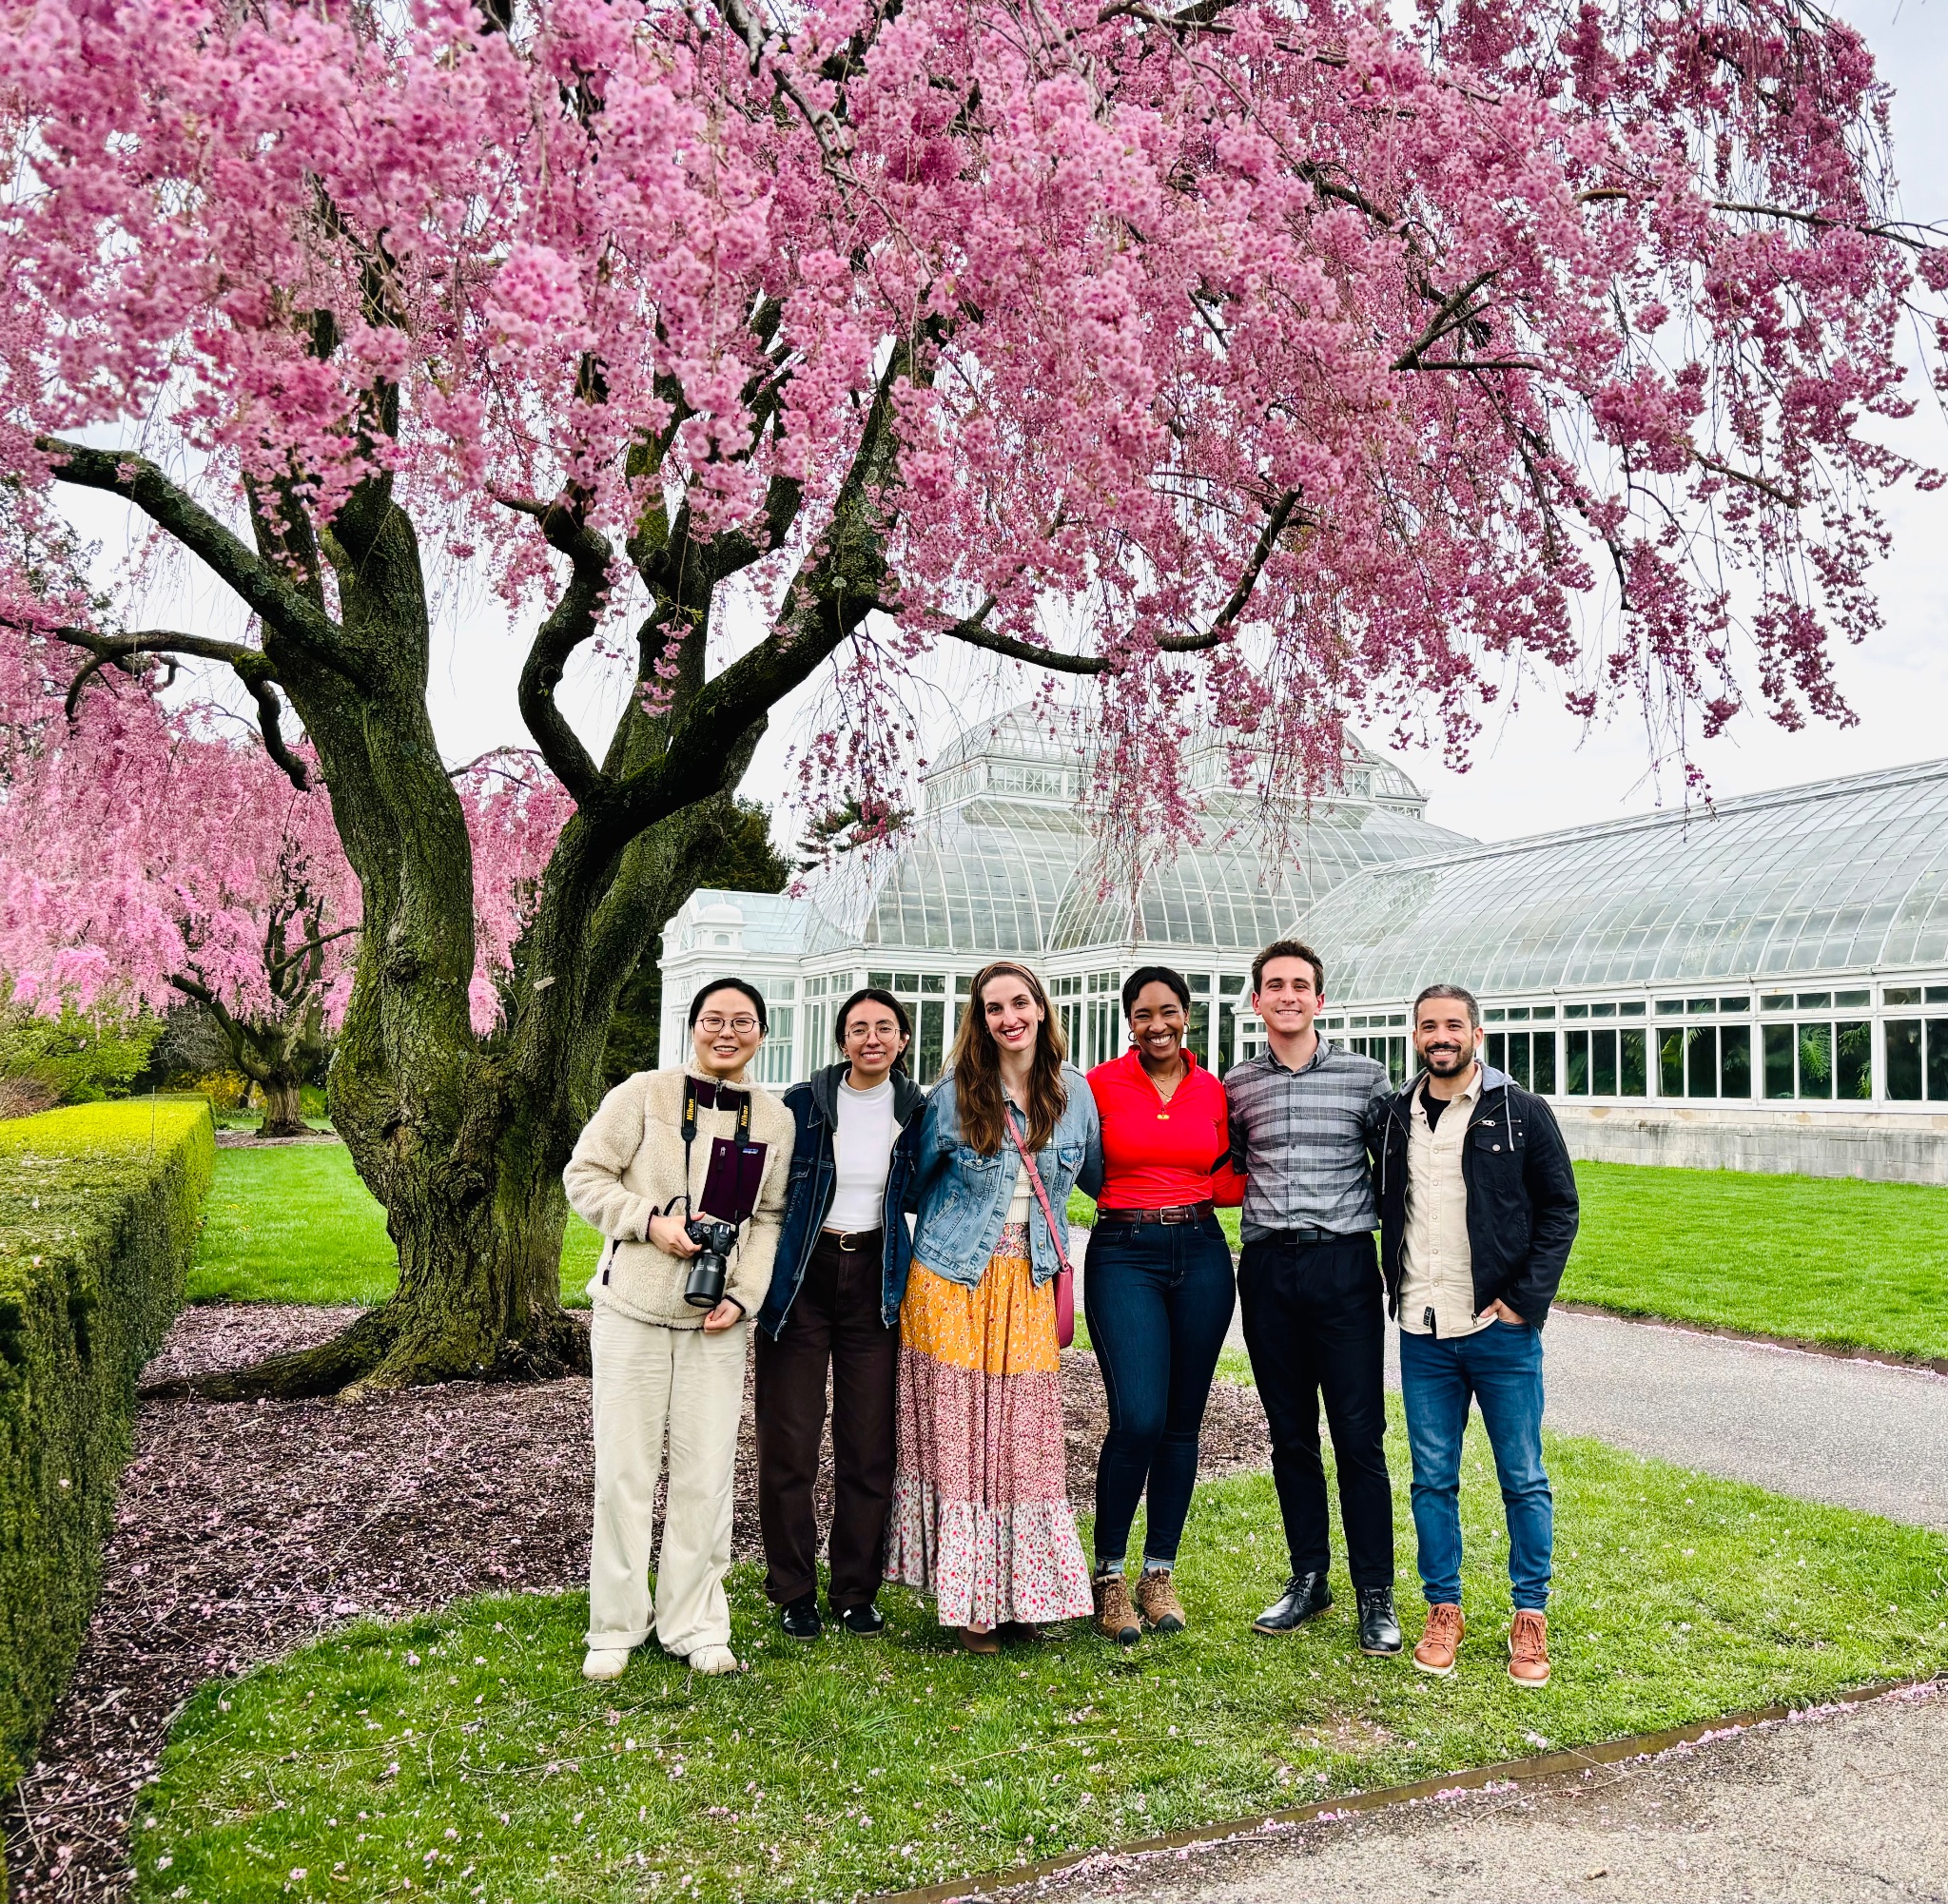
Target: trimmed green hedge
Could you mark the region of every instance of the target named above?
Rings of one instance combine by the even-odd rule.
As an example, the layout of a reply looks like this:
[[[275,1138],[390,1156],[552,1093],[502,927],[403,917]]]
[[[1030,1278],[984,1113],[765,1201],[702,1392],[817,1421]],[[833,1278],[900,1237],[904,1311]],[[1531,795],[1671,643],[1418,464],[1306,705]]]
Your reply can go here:
[[[215,1157],[209,1108],[200,1099],[83,1105],[0,1123],[0,1797],[15,1784],[76,1658],[99,1585],[101,1554],[130,1443],[134,1385],[180,1304]]]

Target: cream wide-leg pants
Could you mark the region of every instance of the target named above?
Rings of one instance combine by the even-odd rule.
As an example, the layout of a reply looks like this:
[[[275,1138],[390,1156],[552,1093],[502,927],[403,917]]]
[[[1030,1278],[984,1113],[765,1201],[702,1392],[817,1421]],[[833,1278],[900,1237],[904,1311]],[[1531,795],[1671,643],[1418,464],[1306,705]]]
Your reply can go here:
[[[666,1651],[684,1658],[708,1645],[729,1646],[731,1627],[723,1581],[730,1564],[734,1469],[747,1353],[748,1322],[711,1333],[638,1322],[597,1303],[592,1316],[594,1497],[587,1644],[592,1649],[633,1649],[656,1630]],[[654,1494],[668,1428],[670,1478],[653,1602],[649,1584]]]

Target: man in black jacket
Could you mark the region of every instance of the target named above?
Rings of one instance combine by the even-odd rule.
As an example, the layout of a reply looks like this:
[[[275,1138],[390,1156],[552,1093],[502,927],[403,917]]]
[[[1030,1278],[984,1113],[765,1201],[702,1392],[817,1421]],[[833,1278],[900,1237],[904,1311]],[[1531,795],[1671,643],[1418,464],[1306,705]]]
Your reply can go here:
[[[1478,1402],[1496,1462],[1510,1534],[1509,1564],[1514,1613],[1509,1638],[1510,1677],[1520,1685],[1540,1686],[1549,1681],[1546,1608],[1551,1567],[1552,1497],[1540,1454],[1543,1392],[1541,1331],[1578,1227],[1578,1196],[1567,1147],[1547,1103],[1479,1061],[1480,1016],[1475,998],[1456,984],[1435,984],[1415,1000],[1412,1038],[1425,1070],[1377,1109],[1373,1137],[1374,1170],[1389,1309],[1401,1324],[1402,1389],[1412,1466],[1412,1497],[1428,1622],[1412,1658],[1417,1668],[1442,1676],[1451,1673],[1465,1628],[1460,1603],[1461,1532],[1458,1503],[1461,1449],[1471,1401]]]

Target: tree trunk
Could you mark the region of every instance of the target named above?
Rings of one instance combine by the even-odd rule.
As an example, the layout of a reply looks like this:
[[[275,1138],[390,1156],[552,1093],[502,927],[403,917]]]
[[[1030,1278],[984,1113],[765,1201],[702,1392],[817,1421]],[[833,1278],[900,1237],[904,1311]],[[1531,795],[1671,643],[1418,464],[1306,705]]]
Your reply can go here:
[[[301,1080],[292,1073],[280,1071],[258,1082],[264,1098],[264,1111],[259,1133],[262,1137],[278,1138],[303,1136],[307,1128],[302,1116]]]
[[[324,1345],[273,1357],[246,1369],[159,1385],[144,1392],[226,1400],[337,1394],[353,1401],[364,1392],[446,1380],[520,1380],[588,1371],[587,1330],[559,1307],[559,1263],[567,1212],[552,1144],[537,1124],[509,1098],[493,1114],[470,1117],[461,1142],[438,1166],[422,1155],[380,1168],[388,1195],[388,1230],[398,1250],[401,1274],[397,1292]]]
[[[360,1178],[384,1208],[401,1269],[397,1292],[325,1345],[154,1390],[231,1399],[365,1391],[456,1379],[531,1379],[588,1369],[587,1331],[559,1307],[559,1258],[567,1214],[560,1177],[577,1135],[600,1099],[604,1048],[616,1000],[640,953],[692,884],[692,868],[723,824],[718,803],[741,776],[766,726],[763,716],[682,764],[694,797],[645,829],[604,796],[573,815],[556,845],[504,994],[508,1022],[485,1039],[473,1031],[468,1001],[475,962],[472,849],[463,814],[426,713],[426,608],[412,528],[380,489],[341,513],[328,550],[339,578],[344,632],[356,668],[326,666],[265,624],[265,646],[318,752],[341,840],[362,886],[363,915],[353,989],[328,1073],[328,1104]],[[606,769],[618,774],[664,755],[669,722],[632,702],[611,744]],[[700,682],[708,616],[686,623],[684,692]]]

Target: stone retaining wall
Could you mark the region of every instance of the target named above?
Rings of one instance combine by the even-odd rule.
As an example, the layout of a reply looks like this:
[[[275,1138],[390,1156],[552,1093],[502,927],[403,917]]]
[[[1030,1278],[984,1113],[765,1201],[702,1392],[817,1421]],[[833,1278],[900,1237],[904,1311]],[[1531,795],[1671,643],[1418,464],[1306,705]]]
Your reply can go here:
[[[1948,1116],[1880,1113],[1849,1114],[1795,1110],[1726,1110],[1683,1107],[1569,1106],[1558,1101],[1552,1104],[1575,1158],[1611,1162],[1939,1184],[1948,1184]]]

